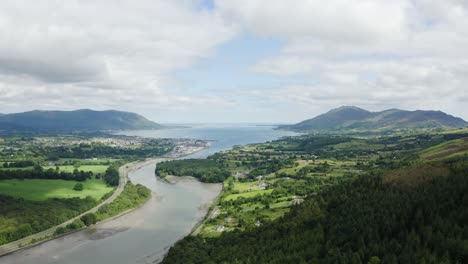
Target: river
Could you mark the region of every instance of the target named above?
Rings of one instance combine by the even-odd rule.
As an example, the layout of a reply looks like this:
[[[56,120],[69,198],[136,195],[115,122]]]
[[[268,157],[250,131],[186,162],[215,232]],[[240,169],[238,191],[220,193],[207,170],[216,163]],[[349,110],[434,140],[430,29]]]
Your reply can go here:
[[[203,218],[206,210],[221,190],[221,184],[205,184],[190,178],[182,178],[175,184],[169,184],[159,180],[154,175],[155,163],[151,163],[130,173],[129,177],[132,182],[142,184],[150,188],[153,192],[153,197],[142,207],[130,213],[116,219],[99,224],[92,227],[0,258],[0,264],[43,264],[60,263],[73,264],[90,263],[111,264],[152,263],[160,261],[167,249],[179,239],[188,234],[198,221]],[[192,155],[192,157],[204,157],[220,150],[224,150],[236,145],[268,141],[287,135],[294,135],[290,132],[273,130],[270,126],[225,125],[221,126],[198,126],[190,128],[183,128],[163,130],[122,132],[118,134],[134,135],[159,138],[192,138],[214,140],[210,149]]]

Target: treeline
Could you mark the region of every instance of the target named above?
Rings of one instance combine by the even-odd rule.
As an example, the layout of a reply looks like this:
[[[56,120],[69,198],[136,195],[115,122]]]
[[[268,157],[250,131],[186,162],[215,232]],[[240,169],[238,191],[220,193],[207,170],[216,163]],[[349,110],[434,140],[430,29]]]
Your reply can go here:
[[[48,160],[56,160],[59,158],[70,158],[83,159],[99,157],[112,158],[146,157],[159,156],[163,155],[172,150],[172,147],[166,146],[153,146],[141,148],[121,148],[117,147],[93,145],[94,146],[79,146],[67,147],[63,146],[57,147],[49,147],[42,149],[40,154],[48,158]]]
[[[51,168],[44,170],[40,165],[36,165],[33,170],[0,170],[0,180],[15,179],[53,179],[68,180],[79,181],[81,182],[93,178],[94,174],[90,171],[84,171],[76,169],[72,172],[68,172],[56,170]],[[109,166],[102,177],[105,183],[111,186],[118,186],[120,178],[118,168],[114,166]],[[98,173],[95,178],[99,178],[102,176]]]
[[[0,180],[13,179],[58,179],[63,180],[84,181],[93,177],[93,173],[89,171],[88,172],[80,171],[76,169],[72,172],[68,172],[55,170],[51,168],[46,170],[44,170],[40,165],[36,165],[33,170],[0,170]]]
[[[178,160],[168,161],[157,164],[155,172],[157,176],[164,177],[168,175],[181,176],[192,176],[198,179],[203,182],[215,183],[216,182],[222,182],[230,176],[230,172],[226,169],[224,165],[214,160],[210,159],[185,159],[183,160]]]
[[[3,165],[4,168],[23,168],[33,166],[36,164],[32,161],[15,161],[13,162],[4,162]]]
[[[450,168],[450,176],[421,177],[417,185],[407,185],[394,181],[388,183],[385,176],[373,174],[362,176],[353,181],[346,181],[308,199],[300,205],[292,208],[289,214],[277,221],[248,232],[225,232],[218,238],[207,238],[188,236],[172,247],[163,263],[347,263],[355,264],[362,263],[420,263],[433,264],[468,263],[468,186],[468,161],[457,161],[451,164],[438,165]]]
[[[97,202],[90,197],[83,199],[76,198],[66,199],[51,199],[44,201],[31,201],[13,197],[0,195],[0,245],[8,243],[47,229],[51,227],[64,222],[97,205]]]

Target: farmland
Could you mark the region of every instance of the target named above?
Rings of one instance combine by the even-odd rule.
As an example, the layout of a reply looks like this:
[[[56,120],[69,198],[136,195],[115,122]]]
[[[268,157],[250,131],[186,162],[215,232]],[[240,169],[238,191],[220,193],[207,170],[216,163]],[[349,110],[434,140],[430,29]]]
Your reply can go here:
[[[77,181],[56,180],[40,179],[28,179],[22,180],[12,179],[10,180],[4,180],[0,181],[0,193],[2,194],[34,201],[43,201],[52,198],[86,198],[88,195],[98,202],[106,193],[112,192],[113,188],[108,186],[101,180],[93,179],[87,180],[83,182],[83,191],[74,191],[73,188]]]

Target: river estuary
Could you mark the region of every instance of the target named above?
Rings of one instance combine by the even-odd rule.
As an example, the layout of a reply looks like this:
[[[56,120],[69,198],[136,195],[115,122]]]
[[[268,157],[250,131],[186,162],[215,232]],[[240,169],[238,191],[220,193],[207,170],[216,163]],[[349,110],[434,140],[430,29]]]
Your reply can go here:
[[[221,189],[221,184],[205,184],[190,178],[180,178],[175,185],[158,180],[154,175],[155,161],[129,173],[129,177],[132,182],[142,184],[150,188],[153,192],[153,198],[137,210],[113,220],[102,223],[88,229],[83,230],[1,258],[0,263],[5,264],[23,264],[32,263],[37,264],[64,263],[68,264],[91,263],[109,264],[156,263],[160,261],[169,247],[179,239],[188,234],[200,219],[206,214],[206,210],[219,193]],[[185,128],[150,131],[139,131],[123,132],[124,134],[160,138],[191,138],[213,140],[210,149],[192,155],[192,157],[204,157],[218,151],[230,148],[235,145],[269,141],[283,136],[294,135],[290,132],[273,130],[270,126],[227,125],[222,126],[198,126],[190,128]]]

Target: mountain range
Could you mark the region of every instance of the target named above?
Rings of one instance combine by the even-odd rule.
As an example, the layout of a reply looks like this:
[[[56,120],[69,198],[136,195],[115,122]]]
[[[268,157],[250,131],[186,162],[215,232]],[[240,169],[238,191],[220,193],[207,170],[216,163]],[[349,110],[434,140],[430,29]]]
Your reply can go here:
[[[284,129],[300,131],[309,131],[313,130],[320,131],[338,131],[342,130],[353,131],[371,130],[382,131],[400,129],[435,128],[443,128],[464,127],[468,126],[468,122],[460,118],[452,116],[440,111],[427,111],[421,110],[411,111],[396,109],[390,109],[378,112],[373,112],[353,106],[342,106],[310,119],[308,119],[293,125],[280,126],[280,129]]]
[[[142,116],[135,113],[111,110],[105,111],[97,111],[86,109],[71,111],[40,111],[38,110],[20,113],[4,114],[0,115],[0,131],[14,132],[72,132],[95,131],[118,130],[153,129],[161,128],[161,125],[149,120]]]

